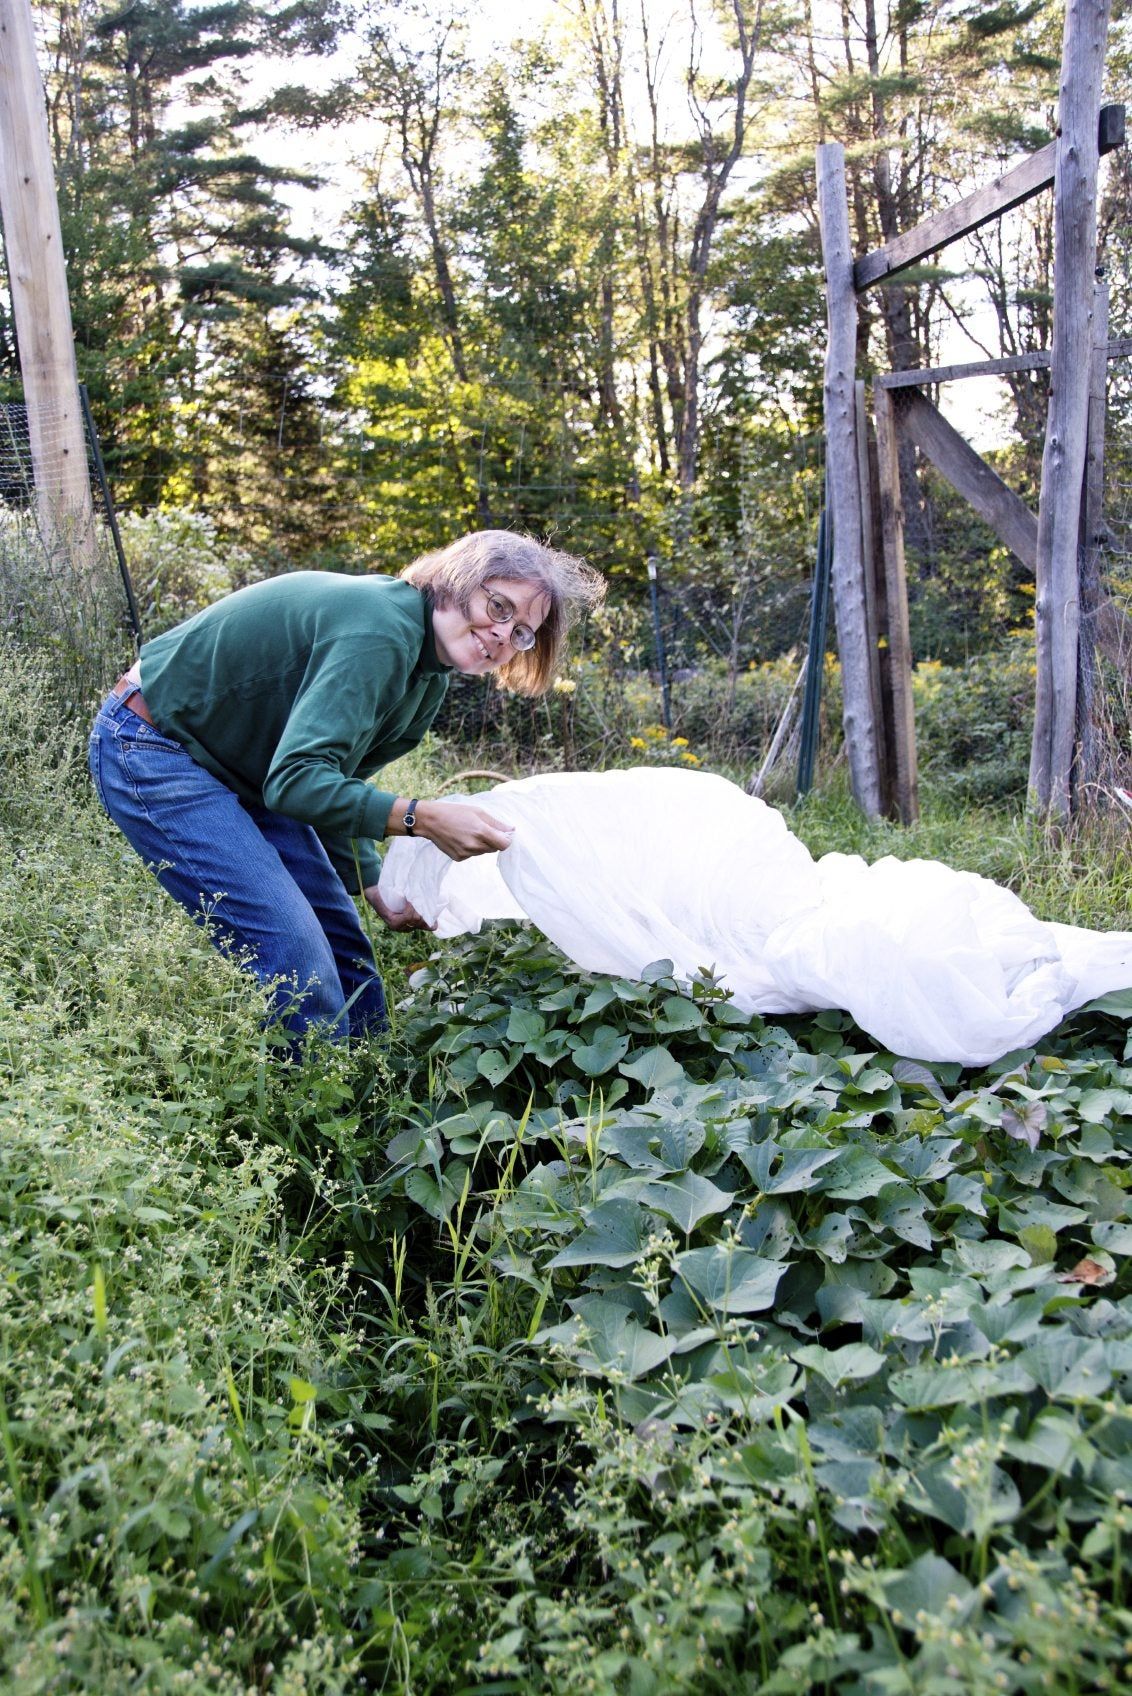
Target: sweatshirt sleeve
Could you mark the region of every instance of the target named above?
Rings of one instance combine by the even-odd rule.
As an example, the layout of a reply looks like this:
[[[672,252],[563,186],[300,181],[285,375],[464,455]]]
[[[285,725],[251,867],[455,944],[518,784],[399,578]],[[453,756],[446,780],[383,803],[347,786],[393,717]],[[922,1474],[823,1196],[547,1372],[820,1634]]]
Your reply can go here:
[[[372,842],[367,839],[352,840],[331,835],[320,835],[320,839],[335,869],[351,894],[359,895],[368,887],[378,883],[382,862]]]
[[[324,837],[381,839],[395,796],[347,773],[356,770],[380,736],[381,721],[407,691],[411,656],[399,643],[344,642],[340,639],[313,654],[276,747],[263,784],[263,803],[271,810],[312,825]]]

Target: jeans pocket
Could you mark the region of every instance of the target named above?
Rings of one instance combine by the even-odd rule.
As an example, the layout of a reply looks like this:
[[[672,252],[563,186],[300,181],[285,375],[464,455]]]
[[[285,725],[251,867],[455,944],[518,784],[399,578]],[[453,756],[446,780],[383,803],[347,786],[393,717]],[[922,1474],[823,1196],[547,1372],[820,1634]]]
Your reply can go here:
[[[130,713],[119,727],[119,733],[142,747],[148,747],[191,758],[182,743],[171,737],[157,727],[142,719],[138,715]]]

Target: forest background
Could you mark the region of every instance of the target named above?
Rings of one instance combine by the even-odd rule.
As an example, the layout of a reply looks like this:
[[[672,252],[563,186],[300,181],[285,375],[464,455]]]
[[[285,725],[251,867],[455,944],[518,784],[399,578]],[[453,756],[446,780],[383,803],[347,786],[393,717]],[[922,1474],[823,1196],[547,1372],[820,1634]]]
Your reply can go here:
[[[656,667],[645,583],[646,557],[660,559],[664,637],[674,669],[724,677],[723,693],[690,686],[675,719],[694,747],[732,726],[715,763],[764,743],[792,674],[786,663],[744,720],[740,682],[803,645],[822,485],[821,382],[825,326],[813,159],[818,141],[846,144],[854,246],[864,253],[1042,145],[1055,130],[1062,8],[1036,0],[820,3],[577,0],[516,20],[499,11],[335,0],[90,3],[37,6],[81,380],[88,388],[150,633],[252,576],[297,567],[390,571],[463,529],[499,524],[554,537],[612,574],[612,614],[599,639],[604,674]],[[1052,305],[1052,204],[1042,195],[927,266],[859,301],[858,373],[1048,348]],[[902,470],[916,660],[962,666],[1031,628],[1033,578],[908,451]],[[962,421],[1018,492],[1037,504],[1048,374],[1037,370],[992,383],[977,417],[964,384]],[[1103,161],[1098,262],[1111,282],[1113,338],[1132,328],[1132,172],[1125,149]],[[1128,360],[1112,362],[1107,515],[1117,592],[1128,564],[1132,511],[1131,386]],[[986,794],[1023,784],[1027,654],[1016,648],[1009,663],[1018,758],[982,775]],[[1128,21],[1119,7],[1111,30],[1106,99],[1128,85]],[[8,303],[0,301],[0,378],[7,398],[19,399],[17,354]],[[457,689],[448,715],[502,733],[503,709]],[[573,754],[578,715],[564,676],[551,740]],[[603,699],[602,726],[641,729]],[[509,726],[530,753],[535,730]],[[1001,755],[1001,711],[989,739]]]

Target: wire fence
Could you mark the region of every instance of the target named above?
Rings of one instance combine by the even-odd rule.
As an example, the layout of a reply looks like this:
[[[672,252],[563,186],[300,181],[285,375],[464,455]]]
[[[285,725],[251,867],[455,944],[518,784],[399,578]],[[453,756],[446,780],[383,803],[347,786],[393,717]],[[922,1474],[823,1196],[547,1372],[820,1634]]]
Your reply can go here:
[[[82,715],[137,642],[139,628],[132,584],[120,542],[112,500],[84,393],[82,397],[88,482],[94,522],[89,534],[45,539],[37,500],[36,457],[55,463],[74,440],[73,421],[47,415],[40,419],[34,446],[26,404],[9,401],[0,405],[0,630],[8,641],[33,649],[48,660],[47,675],[64,713]]]

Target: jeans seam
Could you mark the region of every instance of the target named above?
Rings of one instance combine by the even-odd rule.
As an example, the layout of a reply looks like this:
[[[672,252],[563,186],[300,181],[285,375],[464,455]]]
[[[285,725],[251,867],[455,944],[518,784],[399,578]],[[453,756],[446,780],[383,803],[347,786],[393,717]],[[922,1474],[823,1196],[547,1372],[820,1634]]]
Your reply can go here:
[[[142,797],[124,745],[131,742],[136,748],[139,741],[138,737],[120,734],[125,726],[115,725],[114,739],[118,746],[120,766],[138,812],[143,816],[154,835],[171,846],[176,846],[166,825],[158,820],[149,806]],[[167,863],[175,866],[185,874],[199,880],[202,874],[196,863],[181,850],[177,859],[168,859]],[[152,869],[162,864],[166,860],[157,860],[150,863]],[[210,892],[222,898],[224,892]],[[199,894],[203,896],[210,893],[202,889]],[[202,911],[202,917],[207,919],[208,915]]]

